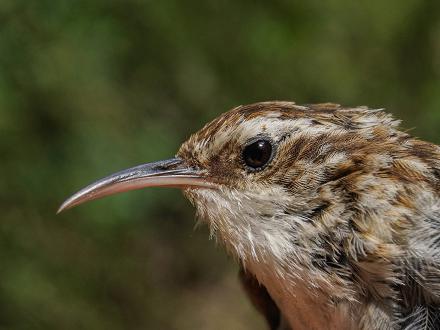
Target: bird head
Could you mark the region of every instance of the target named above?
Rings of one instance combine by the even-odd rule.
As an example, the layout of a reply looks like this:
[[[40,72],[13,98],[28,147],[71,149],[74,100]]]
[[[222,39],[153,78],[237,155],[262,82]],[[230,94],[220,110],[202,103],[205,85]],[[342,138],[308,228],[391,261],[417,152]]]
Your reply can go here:
[[[231,254],[248,266],[265,264],[267,269],[276,269],[281,273],[287,270],[300,272],[303,268],[316,269],[322,264],[337,263],[342,258],[341,243],[351,230],[350,214],[357,209],[351,209],[354,196],[350,188],[359,173],[363,173],[383,160],[376,156],[386,147],[385,141],[396,135],[396,122],[387,114],[362,107],[349,109],[332,104],[300,106],[290,102],[264,102],[235,108],[215,119],[189,138],[181,147],[175,158],[142,165],[119,172],[93,183],[66,200],[59,211],[69,208],[87,201],[120,192],[152,186],[179,187],[196,207],[199,219],[209,225],[212,235],[220,240]]]
[[[119,172],[93,183],[72,196],[60,207],[60,211],[90,200],[119,192],[153,186],[168,186],[181,188],[196,208],[200,221],[208,224],[212,233],[242,265],[264,285],[293,328],[320,328],[347,329],[358,328],[367,329],[392,328],[396,324],[422,324],[418,316],[423,314],[426,320],[435,320],[433,307],[426,304],[438,304],[438,240],[440,147],[418,140],[397,129],[399,122],[381,110],[372,110],[365,107],[345,108],[334,104],[296,105],[290,102],[263,102],[235,108],[215,119],[190,137],[172,159],[142,165]],[[408,315],[400,319],[396,315]]]

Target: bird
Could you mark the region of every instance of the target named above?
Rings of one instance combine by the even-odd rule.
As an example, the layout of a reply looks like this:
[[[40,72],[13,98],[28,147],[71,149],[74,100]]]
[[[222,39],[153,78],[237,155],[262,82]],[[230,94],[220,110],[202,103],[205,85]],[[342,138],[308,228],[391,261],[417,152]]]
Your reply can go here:
[[[207,225],[211,234],[240,265],[240,278],[246,293],[256,308],[265,318],[269,329],[378,329],[440,330],[440,147],[412,136],[400,126],[401,122],[383,109],[371,109],[365,106],[347,107],[332,103],[298,105],[294,102],[268,101],[235,107],[207,124],[183,143],[174,158],[141,165],[113,174],[93,183],[72,196],[61,205],[59,212],[88,201],[120,192],[153,186],[178,187],[196,208],[197,221]]]

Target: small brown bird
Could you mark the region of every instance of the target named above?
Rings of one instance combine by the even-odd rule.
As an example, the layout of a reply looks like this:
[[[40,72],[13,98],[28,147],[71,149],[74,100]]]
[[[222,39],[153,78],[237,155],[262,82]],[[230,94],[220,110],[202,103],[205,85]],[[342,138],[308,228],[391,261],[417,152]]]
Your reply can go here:
[[[151,186],[178,186],[196,207],[200,221],[207,223],[212,233],[224,246],[228,252],[239,260],[242,267],[241,277],[246,290],[258,310],[264,314],[271,329],[440,329],[440,147],[414,138],[398,129],[399,122],[381,110],[372,110],[365,107],[345,108],[334,104],[296,105],[290,102],[265,102],[235,108],[208,124],[182,145],[175,158],[139,166],[119,172],[90,185],[71,197],[61,206],[60,211],[90,200],[119,192]]]

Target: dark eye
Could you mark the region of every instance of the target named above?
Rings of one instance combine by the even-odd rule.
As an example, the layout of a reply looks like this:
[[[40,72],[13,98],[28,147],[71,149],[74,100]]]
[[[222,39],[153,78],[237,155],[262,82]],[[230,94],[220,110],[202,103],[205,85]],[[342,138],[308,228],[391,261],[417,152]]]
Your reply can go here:
[[[260,139],[246,146],[243,151],[243,160],[247,166],[254,170],[260,170],[264,168],[268,164],[272,157],[272,145],[270,141],[266,140]]]

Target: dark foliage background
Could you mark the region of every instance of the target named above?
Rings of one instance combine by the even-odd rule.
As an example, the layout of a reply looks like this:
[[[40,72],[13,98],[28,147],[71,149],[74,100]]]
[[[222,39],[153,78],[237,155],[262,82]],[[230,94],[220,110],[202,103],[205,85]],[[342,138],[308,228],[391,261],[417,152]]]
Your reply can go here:
[[[97,201],[57,216],[55,212],[63,198],[90,181],[119,169],[145,162],[170,157],[189,134],[217,115],[236,105],[271,99],[294,100],[298,103],[327,102],[385,108],[404,120],[404,128],[414,128],[413,134],[440,143],[440,1],[399,0],[359,2],[327,1],[237,1],[63,0],[51,1],[1,0],[0,5],[0,200],[0,329],[263,329],[263,323],[245,299],[236,280],[236,267],[213,242],[209,242],[206,227],[193,232],[193,211],[177,190],[156,189],[134,192]]]

